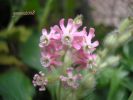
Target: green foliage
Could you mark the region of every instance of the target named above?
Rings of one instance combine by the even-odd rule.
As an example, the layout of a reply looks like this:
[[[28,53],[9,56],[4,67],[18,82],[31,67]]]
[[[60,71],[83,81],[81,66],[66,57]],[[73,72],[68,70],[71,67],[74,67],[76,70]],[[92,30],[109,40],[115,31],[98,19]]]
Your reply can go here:
[[[38,46],[39,42],[39,34],[36,32],[34,32],[31,36],[25,43],[21,44],[20,51],[20,56],[22,59],[22,61],[31,67],[35,69],[40,70],[42,69],[40,62],[40,50]]]
[[[4,73],[5,74],[0,74],[0,95],[2,96],[3,100],[32,100],[33,95],[34,93],[34,89],[30,81],[21,71],[15,69],[11,69],[13,70],[10,70]]]

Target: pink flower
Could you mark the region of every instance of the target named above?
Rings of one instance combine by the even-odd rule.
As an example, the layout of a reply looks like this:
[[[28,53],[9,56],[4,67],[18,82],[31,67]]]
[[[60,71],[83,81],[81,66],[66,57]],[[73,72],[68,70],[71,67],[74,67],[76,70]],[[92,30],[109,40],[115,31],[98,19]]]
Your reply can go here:
[[[58,52],[62,50],[63,48],[61,41],[57,40],[54,40],[52,39],[49,45],[42,48],[41,47],[41,52],[45,53],[45,54],[49,53],[50,54],[55,54],[55,52]]]
[[[92,68],[92,66],[96,66],[95,59],[96,61],[96,55],[94,54],[89,54],[83,51],[84,50],[78,50],[80,51],[76,51],[74,54],[74,51],[72,57],[74,60],[74,62],[72,62],[76,65],[77,65],[76,69],[81,70],[81,69]]]
[[[92,68],[94,67],[92,66],[96,66],[96,61],[95,63],[96,57],[96,55],[95,54],[91,54],[90,53],[89,58],[87,61],[87,68],[93,69]]]
[[[84,27],[82,31],[74,33],[76,34],[80,34],[78,35],[76,35],[75,34],[74,39],[72,43],[73,47],[77,50],[81,49],[82,45],[83,47],[84,36],[88,33],[86,31],[86,27]]]
[[[79,87],[79,83],[81,79],[81,77],[80,70],[84,71],[89,69],[96,65],[95,60],[96,60],[96,56],[93,52],[99,44],[99,42],[97,41],[92,42],[92,38],[93,39],[95,35],[94,32],[95,30],[92,28],[90,28],[88,35],[85,27],[82,29],[80,29],[80,28],[82,24],[82,20],[80,19],[74,19],[76,20],[70,19],[69,18],[65,26],[65,24],[64,19],[61,19],[59,25],[55,25],[52,27],[51,27],[49,32],[45,29],[42,30],[42,36],[40,37],[40,41],[39,46],[41,50],[41,58],[40,60],[43,67],[48,69],[50,70],[54,67],[55,67],[55,71],[58,67],[62,67],[63,69],[69,66],[71,66],[66,71],[65,75],[60,75],[60,80],[63,86],[65,87],[69,87],[73,89],[77,89]],[[35,75],[33,79],[33,84],[40,87],[40,90],[45,90],[45,86],[46,86],[48,81],[41,72],[40,73]],[[73,74],[74,72],[75,69],[77,72],[77,74]],[[63,71],[59,69],[58,72]],[[52,72],[54,71],[50,71],[50,75]],[[50,79],[49,82],[50,84]]]
[[[46,88],[44,87],[46,86],[48,82],[47,78],[46,78],[44,73],[40,72],[38,73],[40,74],[35,74],[33,78],[33,82],[32,80],[34,86],[37,87],[35,86],[39,86],[39,90],[41,91],[45,91]]]
[[[41,63],[43,67],[48,67],[46,68],[50,67],[48,68],[55,66],[53,67],[61,66],[61,62],[59,60],[58,62],[59,55],[55,53],[56,54],[50,54],[46,53],[48,54],[42,53],[41,62]]]
[[[73,89],[77,89],[77,88],[79,85],[78,80],[82,79],[81,78],[81,74],[73,75],[72,70],[73,72],[73,68],[68,68],[67,71],[67,77],[61,75],[60,77],[61,83],[62,81],[63,86],[67,87],[71,87]]]
[[[73,60],[73,62],[75,65],[79,65],[75,68],[79,70],[82,69],[86,69],[87,67],[87,61],[89,58],[89,54],[85,52],[83,51],[85,50],[80,50],[78,51],[74,51],[72,56]]]
[[[95,37],[94,30],[95,32],[94,28],[90,28],[88,36],[87,34],[84,39],[85,39],[83,45],[85,51],[89,53],[92,53],[96,48],[99,44],[99,43],[100,42],[96,41],[92,43],[92,38]]]
[[[61,34],[61,38],[62,36],[61,40],[63,44],[71,47],[72,46],[76,49],[80,49],[81,48],[81,44],[78,45],[78,43],[82,43],[83,38],[84,34],[84,30],[79,32],[78,28],[83,24],[76,24],[72,19],[68,19],[68,24],[67,22],[66,28],[64,24],[64,19],[61,19],[60,22],[61,32],[62,30]]]
[[[55,28],[51,27],[50,32],[49,34],[46,29],[43,29],[42,32],[42,36],[40,37],[40,41],[39,45],[41,48],[49,45],[52,39],[55,39],[56,40],[60,38],[60,34],[55,32],[57,31],[53,29]]]

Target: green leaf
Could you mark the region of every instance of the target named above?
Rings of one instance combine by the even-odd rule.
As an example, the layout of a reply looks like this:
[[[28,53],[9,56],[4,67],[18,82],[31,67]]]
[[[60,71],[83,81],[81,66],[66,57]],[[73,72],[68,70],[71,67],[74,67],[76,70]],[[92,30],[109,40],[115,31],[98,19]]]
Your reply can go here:
[[[128,100],[132,100],[133,98],[133,92],[132,92]]]
[[[9,51],[9,49],[7,43],[3,41],[0,41],[0,52],[8,53]]]
[[[113,75],[111,80],[111,84],[108,96],[108,99],[106,100],[117,100],[117,98],[116,97],[118,96],[116,96],[118,92],[119,88],[120,88],[121,84],[120,84],[123,80],[128,74],[128,72],[123,70],[122,69],[121,67],[120,69],[116,70]]]
[[[117,30],[121,33],[122,33],[127,30],[128,30],[129,26],[131,26],[133,23],[133,17],[128,17],[128,18],[121,22],[120,27],[119,25],[119,30]]]
[[[64,0],[64,6],[63,4],[64,8],[64,14],[66,17],[73,16],[74,16],[74,12],[76,8],[76,1],[74,0]]]
[[[42,68],[40,62],[40,51],[38,43],[39,45],[39,37],[40,39],[38,32],[34,32],[28,40],[28,41],[22,44],[21,43],[20,50],[20,56],[24,63],[25,63],[31,67],[38,70],[42,70]]]
[[[12,28],[8,30],[4,30],[0,32],[0,37],[4,39],[15,39],[21,41],[19,42],[24,42],[28,39],[31,34],[31,30],[24,27],[22,26],[18,26],[20,27],[10,27]]]
[[[0,57],[0,64],[5,65],[11,65],[22,66],[23,64],[21,61],[14,56],[12,55],[5,55],[1,54]]]
[[[14,71],[13,69],[1,75],[0,76],[0,95],[2,96],[3,100],[32,100],[33,95],[34,93],[34,89],[28,78],[21,72],[20,71],[15,69]]]
[[[41,7],[40,8],[39,0],[31,0],[33,1],[28,0],[24,8],[24,12],[25,11],[33,10],[37,12],[39,11]]]

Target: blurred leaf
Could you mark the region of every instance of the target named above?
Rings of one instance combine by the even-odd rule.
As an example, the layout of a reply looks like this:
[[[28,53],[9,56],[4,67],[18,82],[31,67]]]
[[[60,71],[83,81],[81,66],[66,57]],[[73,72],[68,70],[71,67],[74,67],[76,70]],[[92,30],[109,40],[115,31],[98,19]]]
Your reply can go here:
[[[128,100],[132,100],[133,98],[133,92],[132,92]]]
[[[21,43],[20,50],[20,57],[22,58],[23,62],[29,65],[29,66],[38,70],[42,70],[42,68],[40,62],[40,51],[38,43],[39,45],[39,38],[40,38],[38,33],[36,32],[34,32],[28,40],[28,41],[22,44]]]
[[[110,78],[111,79],[114,72],[113,68],[107,68],[103,69],[103,71],[99,74],[101,75],[97,77],[100,77],[98,78],[99,82],[98,84],[100,87],[104,87],[108,85],[107,84],[110,82]]]
[[[28,39],[31,34],[31,30],[26,28],[22,26],[18,26],[20,27],[14,27],[10,30],[4,30],[0,32],[0,37],[2,38],[9,39],[10,38],[19,40],[20,42],[24,42]]]
[[[118,99],[114,97],[118,97],[116,95],[119,89],[118,89],[120,86],[120,84],[123,80],[128,74],[129,73],[123,70],[122,69],[121,67],[120,69],[116,70],[112,76],[110,90],[108,95],[108,99],[106,100],[116,100]]]
[[[22,10],[25,5],[27,0],[9,0],[10,2],[11,8],[12,6],[12,11],[18,11]]]
[[[1,41],[0,42],[0,52],[3,52],[8,53],[9,51],[8,47],[6,43],[7,42]]]
[[[133,71],[133,51],[132,53],[133,49],[133,41],[132,41],[128,43],[123,46],[123,50],[124,56],[122,60],[121,60],[125,67],[125,69],[128,69],[129,71]]]
[[[129,76],[127,79],[126,77],[122,83],[121,81],[122,86],[127,88],[129,91],[133,91],[133,84],[132,86],[133,82],[131,78],[130,80]]]
[[[39,0],[31,0],[33,1],[27,0],[27,2],[24,8],[24,10],[27,10],[25,11],[30,10],[35,10],[37,13],[40,9]]]
[[[123,33],[123,32],[128,30],[130,25],[130,28],[132,26],[133,28],[133,17],[128,17],[128,18],[121,22],[120,27],[119,25],[119,30],[117,30],[121,33]]]
[[[64,15],[67,19],[67,17],[74,16],[74,12],[76,8],[76,1],[74,0],[64,0]]]
[[[15,56],[9,55],[0,55],[0,64],[5,65],[11,65],[22,66],[23,65],[21,61],[18,60]]]
[[[24,75],[23,74],[23,73],[18,70],[11,70],[1,75],[0,76],[0,95],[2,96],[3,100],[32,100],[32,97],[34,93],[34,89],[31,84],[28,78]]]
[[[128,96],[127,98],[127,93],[126,89],[125,89],[122,87],[118,89],[120,90],[117,91],[117,93],[115,97],[116,99],[114,100],[127,100]]]
[[[129,58],[129,48],[128,44],[125,44],[123,47],[123,52],[127,58],[128,56]]]

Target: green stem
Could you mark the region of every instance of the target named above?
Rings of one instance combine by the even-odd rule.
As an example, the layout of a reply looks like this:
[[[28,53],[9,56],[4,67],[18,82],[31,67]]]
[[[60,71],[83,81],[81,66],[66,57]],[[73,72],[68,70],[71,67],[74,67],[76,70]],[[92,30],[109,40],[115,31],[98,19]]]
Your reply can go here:
[[[61,88],[61,81],[59,84],[59,100],[62,100]]]
[[[51,9],[51,5],[53,0],[47,0],[47,2],[43,11],[43,14],[40,20],[39,29],[40,31],[41,29],[45,24],[46,26],[46,21]]]
[[[18,20],[21,16],[16,16],[12,17],[12,18],[9,24],[7,29],[8,29],[9,32],[10,28],[11,30],[14,25]]]

